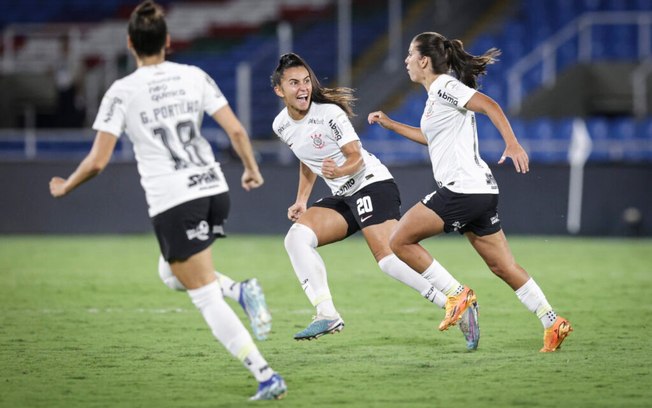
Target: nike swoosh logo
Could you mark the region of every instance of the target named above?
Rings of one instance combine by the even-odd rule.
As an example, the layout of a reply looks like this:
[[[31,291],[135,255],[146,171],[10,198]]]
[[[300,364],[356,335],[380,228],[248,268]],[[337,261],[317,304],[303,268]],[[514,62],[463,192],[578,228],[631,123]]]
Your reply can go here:
[[[368,215],[370,216],[363,217],[361,218],[361,222],[364,222],[373,216],[374,215]]]

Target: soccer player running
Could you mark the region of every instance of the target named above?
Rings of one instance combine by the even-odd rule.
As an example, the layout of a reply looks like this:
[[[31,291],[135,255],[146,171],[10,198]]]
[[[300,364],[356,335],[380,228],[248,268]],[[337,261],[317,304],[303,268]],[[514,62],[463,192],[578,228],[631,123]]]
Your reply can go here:
[[[411,42],[405,62],[409,77],[413,82],[422,84],[429,94],[419,128],[394,121],[381,111],[368,114],[368,123],[376,123],[411,140],[428,146],[436,187],[403,216],[391,238],[390,245],[399,258],[433,282],[436,288],[447,295],[446,316],[438,328],[443,331],[455,324],[466,308],[477,299],[473,290],[461,284],[418,243],[424,239],[445,232],[457,231],[466,237],[493,273],[505,281],[515,292],[520,301],[539,318],[544,327],[544,342],[542,352],[554,352],[572,330],[569,321],[557,315],[536,283],[514,259],[501,226],[497,210],[498,200],[498,187],[488,165],[480,158],[474,111],[488,115],[504,139],[506,147],[498,164],[504,163],[507,157],[511,158],[518,174],[529,172],[528,156],[517,140],[505,115],[499,105],[489,97],[477,91],[477,78],[486,72],[487,65],[493,63],[500,52],[494,48],[479,56],[468,54],[459,40],[449,40],[437,33],[427,32],[417,35]]]
[[[286,235],[285,246],[296,274],[309,300],[316,309],[316,317],[305,329],[294,335],[296,340],[315,339],[325,334],[341,331],[345,323],[335,308],[328,284],[325,265],[316,248],[342,240],[360,230],[381,270],[417,291],[429,301],[443,308],[447,299],[434,285],[395,256],[389,246],[389,238],[400,217],[400,194],[389,171],[376,157],[364,150],[351,123],[353,97],[351,88],[338,87],[333,89],[322,87],[309,65],[297,54],[289,53],[282,56],[271,77],[274,92],[283,100],[285,107],[274,120],[273,129],[281,140],[287,144],[300,161],[298,190],[296,200],[288,209],[288,218],[295,222]],[[462,329],[469,349],[476,349],[479,338],[476,304],[464,312]],[[323,178],[333,195],[320,199],[307,209],[307,203],[317,177]]]
[[[194,305],[198,308],[215,337],[234,356],[241,360],[259,383],[258,391],[251,399],[279,399],[286,394],[287,388],[283,378],[273,371],[257,348],[251,336],[224,298],[221,289],[239,300],[252,320],[254,331],[258,337],[265,337],[269,329],[270,318],[259,285],[239,285],[223,275],[215,273],[210,248],[215,239],[224,235],[223,225],[229,211],[230,203],[227,183],[209,144],[198,132],[204,112],[210,114],[227,133],[244,166],[241,185],[247,191],[262,185],[264,180],[255,161],[247,133],[229,106],[227,101],[214,81],[199,68],[165,61],[165,50],[170,43],[162,7],[149,0],[137,6],[129,18],[127,46],[137,61],[137,70],[124,78],[114,82],[105,95],[93,126],[97,134],[91,151],[67,179],[55,177],[50,180],[50,192],[55,197],[62,197],[101,172],[107,165],[120,135],[124,130],[133,144],[142,186],[145,191],[151,219],[164,260],[160,264],[160,274],[167,279],[166,284],[171,285],[169,270],[175,275],[177,289],[186,289]]]

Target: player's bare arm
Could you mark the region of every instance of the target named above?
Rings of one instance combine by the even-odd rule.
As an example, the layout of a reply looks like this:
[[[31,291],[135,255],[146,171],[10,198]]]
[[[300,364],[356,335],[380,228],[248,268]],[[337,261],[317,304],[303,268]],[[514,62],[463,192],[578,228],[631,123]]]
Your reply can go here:
[[[427,141],[420,128],[411,126],[395,121],[390,118],[382,111],[376,111],[368,114],[368,123],[372,124],[376,123],[387,129],[392,131],[408,139],[420,144],[427,145]]]
[[[108,165],[118,139],[115,135],[105,132],[100,131],[97,134],[90,152],[80,163],[75,171],[66,179],[59,177],[53,177],[49,184],[51,195],[56,198],[64,196],[80,185],[98,175]]]
[[[295,223],[307,209],[307,203],[313,188],[317,175],[311,171],[309,167],[302,162],[300,162],[299,181],[297,195],[295,203],[288,208],[288,218]]]
[[[222,127],[227,134],[236,153],[242,161],[244,167],[244,171],[241,180],[241,185],[244,190],[249,191],[253,188],[261,187],[264,182],[254,155],[249,137],[245,129],[230,107],[226,105],[215,112],[212,116],[217,123]]]
[[[526,174],[529,170],[529,159],[527,154],[518,141],[500,105],[488,96],[480,92],[476,92],[467,103],[465,107],[471,111],[487,115],[500,133],[506,145],[505,149],[498,164],[502,164],[508,157],[512,159],[517,172]]]
[[[336,162],[333,159],[329,158],[324,159],[322,166],[322,175],[327,178],[332,179],[348,175],[354,174],[360,170],[364,163],[360,151],[360,144],[357,140],[348,143],[341,147],[342,152],[346,158],[346,160],[341,166],[337,166]]]

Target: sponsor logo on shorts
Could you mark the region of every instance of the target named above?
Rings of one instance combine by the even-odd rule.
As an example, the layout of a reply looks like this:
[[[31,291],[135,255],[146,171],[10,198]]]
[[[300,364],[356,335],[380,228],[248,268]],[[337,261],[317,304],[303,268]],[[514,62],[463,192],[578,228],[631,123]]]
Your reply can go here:
[[[458,231],[463,228],[466,224],[467,223],[462,224],[461,222],[457,221],[456,221],[452,223],[452,226],[454,231]]]
[[[492,225],[495,225],[496,223],[500,222],[500,220],[498,214],[496,214],[496,215],[490,218],[490,221]]]
[[[436,193],[436,191],[429,194],[422,199],[422,201],[424,204],[428,203],[431,199]]]
[[[363,223],[367,220],[373,216],[374,215],[367,215],[369,216],[361,217],[361,222]]]
[[[201,241],[209,240],[209,234],[210,228],[208,222],[203,219],[197,226],[196,228],[192,229],[186,230],[188,240],[197,239]]]

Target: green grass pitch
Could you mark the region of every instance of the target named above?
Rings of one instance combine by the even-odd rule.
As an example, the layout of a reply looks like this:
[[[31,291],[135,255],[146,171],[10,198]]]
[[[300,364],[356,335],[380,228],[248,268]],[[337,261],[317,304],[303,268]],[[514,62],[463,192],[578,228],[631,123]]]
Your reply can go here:
[[[508,286],[491,274],[463,237],[431,238],[425,245],[457,278],[477,291],[480,307],[481,340],[478,352],[466,352],[460,330],[436,331],[443,314],[413,291],[381,273],[360,236],[320,249],[329,271],[330,284],[336,305],[346,322],[345,331],[309,342],[295,342],[291,336],[310,322],[313,312],[292,270],[280,236],[233,235],[212,246],[216,268],[238,280],[256,276],[263,286],[274,318],[271,339],[257,343],[272,367],[284,375],[290,389],[287,398],[272,404],[285,407],[512,407],[583,407],[652,406],[652,358],[650,354],[652,327],[652,240],[560,238],[550,237],[511,237],[510,242],[518,262],[537,280],[555,309],[573,323],[575,330],[557,353],[541,354],[542,328],[537,318],[523,307]],[[157,278],[158,249],[153,235],[120,236],[0,236],[0,407],[236,407],[248,404],[247,400],[257,386],[250,374],[215,341],[186,294],[167,289]],[[230,302],[240,317],[245,317],[237,304]]]

